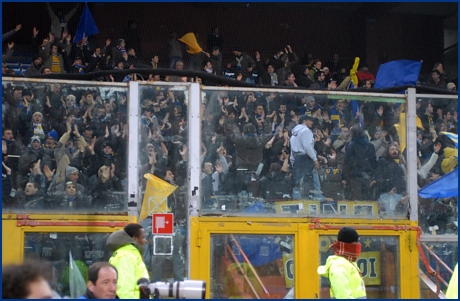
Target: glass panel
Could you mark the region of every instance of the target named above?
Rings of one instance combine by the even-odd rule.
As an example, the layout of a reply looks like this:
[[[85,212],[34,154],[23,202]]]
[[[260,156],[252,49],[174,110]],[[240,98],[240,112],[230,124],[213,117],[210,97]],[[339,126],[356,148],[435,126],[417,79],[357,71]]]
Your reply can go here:
[[[458,179],[456,178],[451,182],[449,182],[449,177],[444,177],[457,167],[458,163],[458,146],[456,146],[456,141],[452,140],[450,134],[457,136],[458,130],[458,97],[446,98],[417,98],[417,115],[420,121],[417,127],[417,141],[418,185],[421,189],[438,179],[443,178],[437,182],[441,185],[435,190],[437,194],[445,193],[446,189],[453,187],[452,185],[457,185]],[[422,228],[423,232],[427,234],[458,234],[458,197],[429,197],[428,194],[426,198],[419,197],[419,224]]]
[[[294,286],[294,244],[292,235],[271,235],[211,234],[211,278],[209,286],[211,299],[229,299],[233,298],[256,299],[282,299]]]
[[[52,268],[52,285],[60,295],[70,296],[69,285],[69,253],[71,252],[73,260],[87,283],[87,274],[88,268],[93,262],[108,261],[112,253],[106,249],[106,243],[108,236],[112,233],[60,233],[26,232],[24,235],[24,259],[42,259],[48,261]]]
[[[3,87],[2,123],[3,155],[2,208],[3,213],[14,211],[41,212],[52,213],[62,211],[70,213],[122,212],[127,212],[127,172],[127,113],[128,94],[127,88],[93,83],[48,83],[27,81],[23,82],[11,82],[3,80]]]
[[[148,269],[151,273],[151,281],[165,281],[169,280],[182,281],[187,273],[186,269],[188,257],[187,252],[187,170],[188,166],[187,147],[188,140],[187,121],[188,87],[177,85],[150,85],[140,84],[139,91],[140,115],[139,126],[139,173],[140,195],[143,201],[138,203],[140,212],[145,205],[145,213],[148,217],[140,221],[148,234],[147,240],[148,244],[144,256],[144,260]],[[174,234],[171,239],[152,236],[152,220],[150,216],[154,213],[174,213]],[[143,176],[147,174],[153,175],[166,191],[168,187],[173,187],[174,192],[162,193],[158,187],[152,190],[147,189],[147,179]]]
[[[362,247],[361,253],[357,261],[357,265],[362,273],[366,288],[366,294],[368,299],[396,299],[400,297],[399,262],[399,242],[398,237],[387,237],[365,236],[360,236],[360,240]],[[329,250],[329,246],[336,240],[336,236],[320,236],[320,265],[324,265],[328,257],[334,254],[333,250]],[[330,298],[330,284],[327,278],[320,276],[321,284],[320,299]]]
[[[453,271],[458,260],[458,242],[422,242],[421,244],[428,263],[433,270],[448,284],[452,275],[446,267]],[[425,277],[420,277],[420,288],[421,290],[420,295],[421,299],[440,299],[436,294],[436,290],[433,292],[431,288],[436,288],[439,284],[438,288],[445,292],[447,287],[442,281],[438,281],[436,277],[432,276],[427,273],[427,268],[424,262],[421,259],[419,266]]]
[[[406,136],[401,134],[405,127],[405,119],[401,118],[405,100],[401,98],[384,98],[365,96],[315,95],[310,92],[287,91],[283,92],[229,91],[204,88],[202,95],[202,159],[202,182],[201,186],[202,210],[203,214],[256,212],[260,214],[274,213],[279,214],[334,215],[373,217],[379,215],[385,218],[407,218],[408,207],[406,175],[406,163],[400,149],[405,149]],[[309,116],[311,121],[298,122],[303,115]],[[314,159],[319,163],[315,168]]]

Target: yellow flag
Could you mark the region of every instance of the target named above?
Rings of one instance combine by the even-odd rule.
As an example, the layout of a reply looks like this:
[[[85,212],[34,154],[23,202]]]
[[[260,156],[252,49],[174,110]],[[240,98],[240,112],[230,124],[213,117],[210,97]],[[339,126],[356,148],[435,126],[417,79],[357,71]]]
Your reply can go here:
[[[144,219],[153,213],[166,213],[170,210],[167,205],[167,198],[177,187],[149,173],[143,176],[147,179],[147,183],[142,205],[141,211],[139,217],[140,221]]]
[[[399,117],[399,124],[396,124],[394,125],[398,133],[399,139],[400,151],[401,153],[405,150],[406,146],[406,114],[402,112],[400,112]]]
[[[421,120],[420,117],[416,116],[416,127],[420,129],[424,130],[424,128]]]
[[[184,43],[188,46],[188,48],[187,52],[189,52],[190,54],[194,54],[201,53],[202,51],[202,49],[199,45],[197,41],[194,33],[191,32],[186,34],[180,38],[178,40]]]
[[[350,71],[350,76],[353,83],[356,88],[358,85],[358,81],[357,72],[360,60],[360,58],[359,57],[355,57],[355,61],[353,66],[351,70]]]

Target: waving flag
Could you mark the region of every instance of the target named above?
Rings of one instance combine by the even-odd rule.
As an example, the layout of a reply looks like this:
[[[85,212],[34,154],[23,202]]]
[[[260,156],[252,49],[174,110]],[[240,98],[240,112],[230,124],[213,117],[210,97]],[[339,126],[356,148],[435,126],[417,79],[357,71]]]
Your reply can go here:
[[[153,213],[166,213],[170,211],[167,205],[167,197],[176,190],[177,186],[169,184],[169,183],[149,173],[144,175],[147,180],[147,184],[139,218],[139,220],[142,220]]]
[[[451,139],[453,143],[454,143],[456,148],[458,149],[458,135],[453,133],[447,132],[440,132],[440,134],[442,134],[446,136]]]
[[[443,198],[454,197],[458,196],[458,168],[456,168],[451,172],[427,185],[418,191],[418,196],[425,198]]]
[[[87,3],[86,3],[82,14],[77,28],[76,34],[74,38],[74,42],[75,44],[81,42],[83,38],[86,38],[90,36],[98,33],[99,31],[91,14]]]
[[[396,60],[380,65],[376,78],[374,88],[388,88],[401,86],[408,85],[416,85],[417,80],[419,75],[422,63],[420,61],[406,60]]]
[[[360,60],[360,58],[359,57],[355,57],[355,60],[352,69],[350,70],[350,74],[351,80],[355,86],[358,86],[359,80],[358,82],[357,72]]]
[[[202,48],[199,45],[196,38],[195,34],[192,32],[186,34],[180,38],[178,40],[182,42],[188,46],[188,48],[187,52],[188,52],[191,54],[197,54],[203,52]]]

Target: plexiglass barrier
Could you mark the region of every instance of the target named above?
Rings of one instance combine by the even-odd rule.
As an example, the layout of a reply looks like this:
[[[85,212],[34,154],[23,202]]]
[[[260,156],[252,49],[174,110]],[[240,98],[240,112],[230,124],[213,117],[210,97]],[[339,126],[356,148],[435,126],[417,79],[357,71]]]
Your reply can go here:
[[[127,206],[128,102],[128,85],[118,84],[110,85],[91,82],[81,82],[30,80],[3,80],[2,112],[2,212],[17,212],[44,213],[63,212],[67,214],[96,213],[127,213]]]
[[[391,98],[381,95],[315,94],[310,91],[276,91],[248,89],[222,89],[204,88],[202,93],[201,106],[202,115],[201,136],[202,181],[201,186],[202,214],[283,214],[374,217],[407,219],[409,212],[409,206],[407,166],[404,152],[407,146],[406,129],[406,98],[402,95]]]
[[[229,234],[211,234],[211,269],[210,298],[215,299],[231,299],[235,298],[254,299],[283,299],[294,286],[294,251],[293,235]]]
[[[424,233],[433,235],[446,234],[458,234],[458,193],[454,196],[446,195],[449,188],[458,186],[458,178],[450,177],[458,167],[458,144],[457,140],[458,126],[458,98],[424,95],[423,97],[417,96],[417,145],[417,184],[421,192],[432,186],[439,185],[427,193],[419,197],[418,211],[419,223]]]
[[[139,89],[139,102],[138,113],[139,118],[138,143],[138,170],[140,191],[139,195],[142,202],[138,201],[138,209],[141,223],[146,229],[148,243],[144,256],[144,260],[151,275],[151,281],[182,281],[186,275],[187,258],[188,212],[187,200],[188,196],[188,133],[188,87],[183,85],[156,85],[140,84]],[[152,216],[156,213],[173,213],[173,236],[160,237],[152,234]]]
[[[199,195],[201,203],[197,214],[239,215],[243,214],[272,215],[313,215],[394,219],[407,219],[415,210],[425,233],[457,233],[457,199],[421,199],[408,193],[411,185],[421,188],[456,167],[457,148],[445,132],[457,133],[457,96],[416,97],[416,116],[410,115],[407,95],[366,93],[277,90],[246,88],[204,87],[192,98],[189,84],[138,84],[139,90],[130,91],[127,85],[86,82],[67,82],[55,80],[4,79],[2,112],[3,190],[2,208],[3,212],[112,212],[127,212],[128,177],[137,199],[130,205],[139,207],[135,215],[141,212],[147,180],[144,175],[150,174],[177,187],[160,210],[176,213],[177,224],[184,223],[192,194]],[[188,112],[199,107],[200,116],[191,123]],[[408,165],[416,153],[418,167],[416,172]],[[188,182],[201,177],[201,184],[189,189]],[[128,136],[128,124],[134,117],[136,126]],[[411,184],[408,176],[412,171],[418,179]],[[132,166],[128,168],[128,156],[134,157]],[[151,215],[156,204],[152,203],[147,215]],[[408,152],[410,145],[416,146],[416,151]],[[127,172],[129,168],[135,168],[135,174]],[[134,106],[137,112],[127,112]]]

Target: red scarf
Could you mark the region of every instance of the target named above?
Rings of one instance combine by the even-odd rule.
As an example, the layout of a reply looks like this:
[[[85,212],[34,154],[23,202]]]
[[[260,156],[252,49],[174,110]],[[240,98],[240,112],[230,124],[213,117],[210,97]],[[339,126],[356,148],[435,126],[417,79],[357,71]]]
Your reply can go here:
[[[352,262],[355,262],[359,256],[361,252],[361,243],[346,243],[338,241],[336,241],[332,244],[331,244],[329,249],[333,248],[334,249],[335,255],[341,256],[347,259]]]

